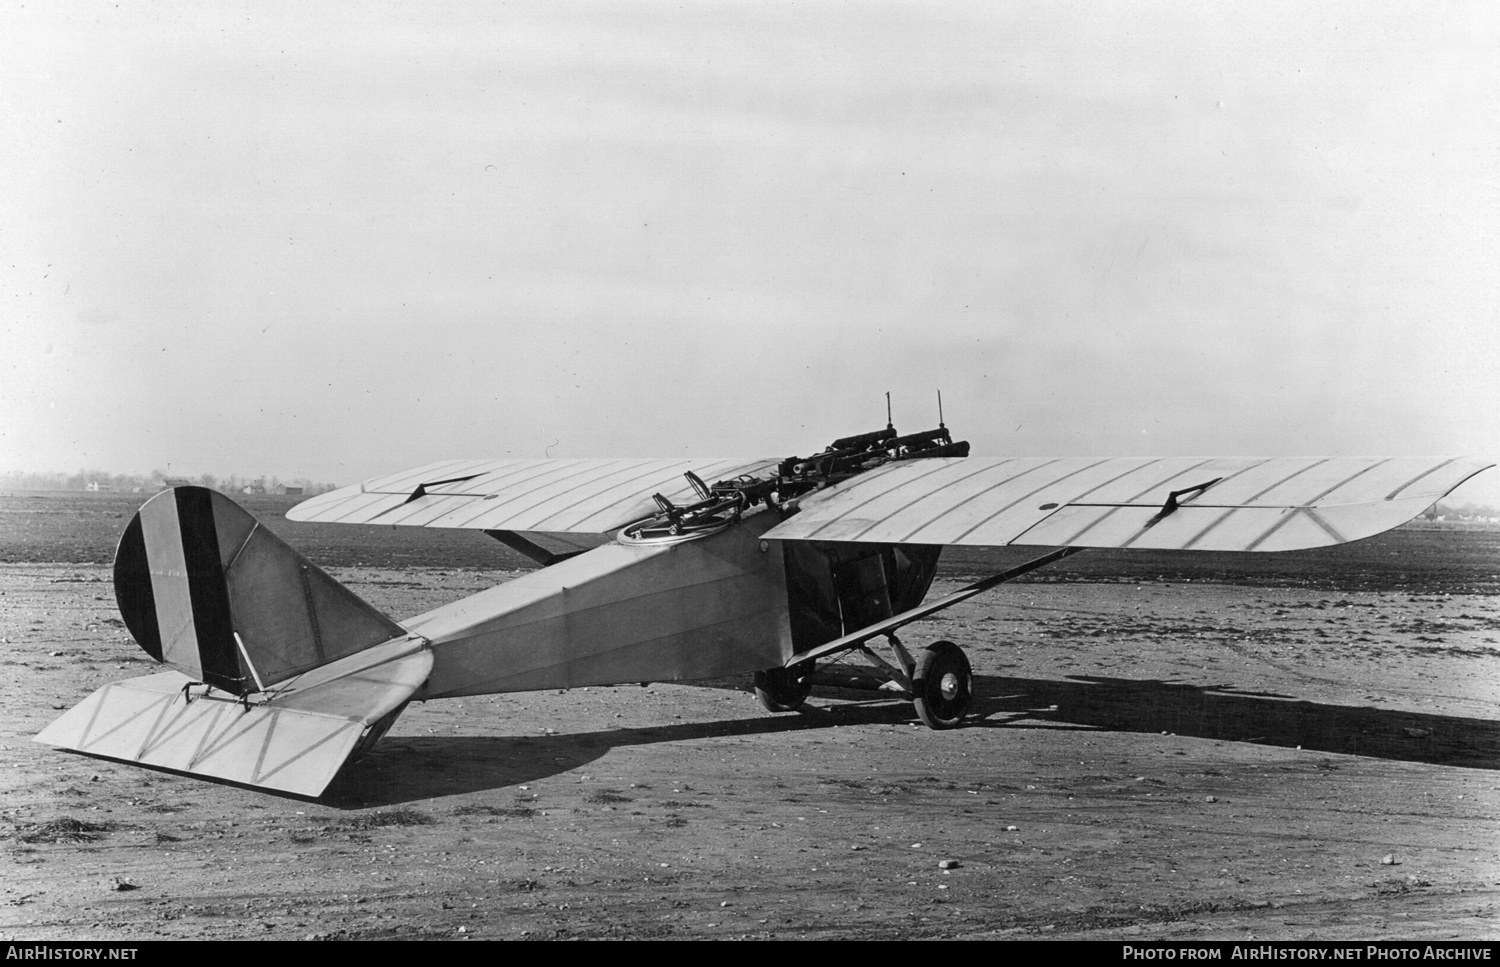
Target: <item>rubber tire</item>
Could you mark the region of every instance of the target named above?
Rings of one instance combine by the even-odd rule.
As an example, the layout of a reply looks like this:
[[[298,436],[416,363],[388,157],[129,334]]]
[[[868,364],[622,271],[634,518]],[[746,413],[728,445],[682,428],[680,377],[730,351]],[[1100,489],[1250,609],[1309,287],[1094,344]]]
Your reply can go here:
[[[811,691],[811,678],[814,663],[808,660],[793,668],[780,667],[754,672],[754,688],[757,699],[766,710],[772,712],[795,712],[801,707]]]
[[[939,641],[927,647],[920,658],[913,681],[914,704],[917,714],[924,724],[935,730],[951,729],[960,725],[972,702],[972,673],[969,661],[961,648],[951,641]]]

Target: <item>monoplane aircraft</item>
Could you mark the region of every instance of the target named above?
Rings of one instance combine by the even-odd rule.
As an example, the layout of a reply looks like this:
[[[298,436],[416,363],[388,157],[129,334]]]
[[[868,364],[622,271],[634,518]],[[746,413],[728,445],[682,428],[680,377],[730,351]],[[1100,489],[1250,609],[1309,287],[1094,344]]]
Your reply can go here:
[[[913,651],[896,634],[909,624],[1085,547],[1270,552],[1331,545],[1375,535],[1414,517],[1488,464],[1464,458],[975,458],[945,427],[903,436],[887,428],[838,439],[820,453],[782,459],[524,459],[439,462],[312,497],[287,514],[298,521],[475,529],[535,559],[538,570],[402,622],[387,617],[292,549],[227,497],[200,487],[177,487],[150,498],[127,526],[117,551],[113,577],[122,618],[140,646],[173,671],[107,684],[42,731],[37,741],[79,752],[308,796],[319,796],[344,764],[373,746],[411,700],[623,683],[693,680],[753,672],[756,694],[769,711],[795,711],[807,696],[815,663],[844,652],[864,656],[935,730],[959,726],[973,697],[970,664],[958,644],[942,640]],[[942,547],[1032,545],[1053,549],[1026,563],[924,604]]]

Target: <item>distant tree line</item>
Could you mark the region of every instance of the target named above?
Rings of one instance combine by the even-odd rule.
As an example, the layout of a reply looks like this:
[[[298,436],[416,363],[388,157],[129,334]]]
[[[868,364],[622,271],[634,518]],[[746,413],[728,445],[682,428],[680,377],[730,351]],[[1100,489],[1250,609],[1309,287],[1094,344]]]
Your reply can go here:
[[[337,488],[335,484],[314,482],[306,478],[283,479],[273,476],[248,476],[232,475],[222,478],[207,473],[195,476],[171,474],[162,470],[154,470],[147,474],[115,474],[101,470],[80,470],[72,473],[55,471],[47,472],[13,471],[0,472],[0,490],[50,490],[132,492],[152,493],[174,485],[191,484],[206,487],[228,493],[241,493],[248,487],[259,493],[281,494],[289,488],[300,488],[308,496]]]
[[[1440,502],[1431,509],[1426,516],[1433,518],[1440,516],[1450,520],[1457,519],[1482,519],[1496,517],[1500,517],[1500,510],[1490,506],[1471,502],[1457,506]]]

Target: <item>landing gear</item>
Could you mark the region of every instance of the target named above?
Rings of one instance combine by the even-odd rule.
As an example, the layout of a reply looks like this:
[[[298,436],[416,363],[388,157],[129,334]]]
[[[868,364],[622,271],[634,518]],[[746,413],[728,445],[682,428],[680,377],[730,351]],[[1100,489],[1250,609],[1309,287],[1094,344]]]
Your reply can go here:
[[[755,672],[754,685],[756,697],[766,710],[772,712],[789,712],[798,710],[810,693],[814,661],[804,661],[792,668],[780,667]]]
[[[912,693],[917,714],[924,724],[935,730],[955,728],[960,724],[972,701],[972,673],[969,661],[959,646],[949,641],[938,641],[924,650],[912,679]]]

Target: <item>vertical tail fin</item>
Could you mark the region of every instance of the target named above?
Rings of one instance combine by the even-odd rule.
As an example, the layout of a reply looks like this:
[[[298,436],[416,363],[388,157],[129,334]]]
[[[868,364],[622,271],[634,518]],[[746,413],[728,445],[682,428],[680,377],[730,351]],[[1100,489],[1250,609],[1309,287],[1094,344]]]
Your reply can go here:
[[[155,659],[209,685],[242,696],[404,635],[406,631],[293,550],[227,497],[205,488],[188,486],[166,490],[146,503],[128,525],[116,554],[114,580],[120,613],[137,642]]]

